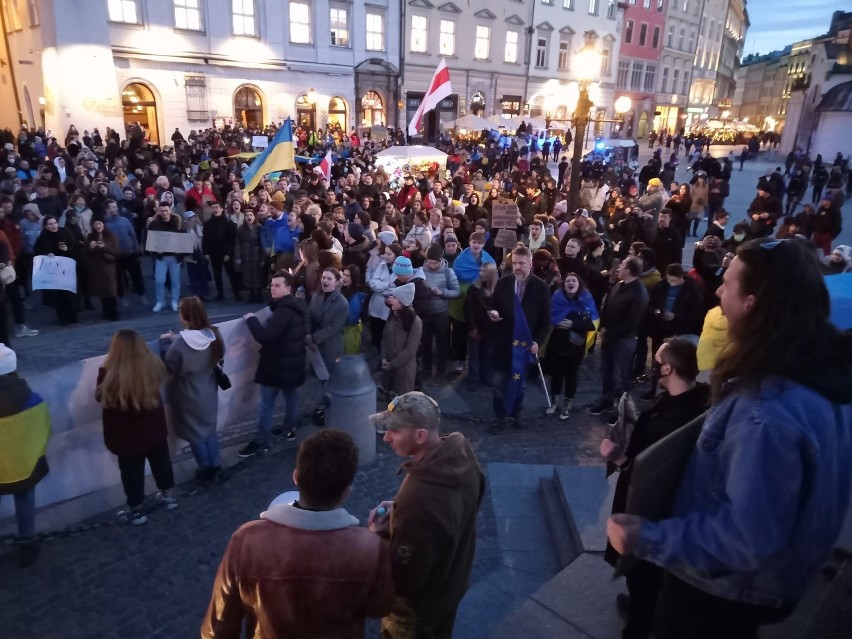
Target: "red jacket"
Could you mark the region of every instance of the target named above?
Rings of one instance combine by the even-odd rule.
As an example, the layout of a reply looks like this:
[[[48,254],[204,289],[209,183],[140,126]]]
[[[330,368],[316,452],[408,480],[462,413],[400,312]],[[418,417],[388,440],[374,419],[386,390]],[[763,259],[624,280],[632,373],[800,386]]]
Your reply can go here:
[[[261,514],[262,519],[244,524],[232,536],[218,570],[208,611],[201,629],[202,639],[240,639],[244,620],[250,637],[277,637],[291,639],[356,639],[364,637],[365,617],[381,618],[393,609],[395,594],[391,574],[391,564],[386,543],[367,529],[358,527],[357,520],[341,508],[330,511],[308,511],[289,505],[279,505]]]

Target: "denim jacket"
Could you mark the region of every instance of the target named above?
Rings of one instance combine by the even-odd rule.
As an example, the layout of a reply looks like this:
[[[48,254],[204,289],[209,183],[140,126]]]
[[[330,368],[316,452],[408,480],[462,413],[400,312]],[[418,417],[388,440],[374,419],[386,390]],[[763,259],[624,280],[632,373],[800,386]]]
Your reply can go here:
[[[767,378],[756,392],[734,392],[717,403],[709,413],[677,494],[671,520],[644,522],[635,556],[652,562],[707,593],[730,600],[776,608],[795,604],[827,557],[838,536],[849,505],[852,446],[852,381],[846,369],[827,383],[834,388],[827,393],[781,377]]]

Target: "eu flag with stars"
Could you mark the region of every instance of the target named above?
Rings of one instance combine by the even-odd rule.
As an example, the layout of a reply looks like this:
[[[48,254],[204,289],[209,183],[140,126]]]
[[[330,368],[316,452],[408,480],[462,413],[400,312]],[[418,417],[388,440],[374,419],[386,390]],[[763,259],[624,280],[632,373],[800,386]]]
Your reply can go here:
[[[521,397],[525,381],[525,374],[530,363],[534,360],[534,356],[530,351],[533,341],[530,329],[523,310],[520,299],[515,295],[514,321],[512,343],[511,375],[504,394],[504,409],[507,416],[514,416],[516,402]]]

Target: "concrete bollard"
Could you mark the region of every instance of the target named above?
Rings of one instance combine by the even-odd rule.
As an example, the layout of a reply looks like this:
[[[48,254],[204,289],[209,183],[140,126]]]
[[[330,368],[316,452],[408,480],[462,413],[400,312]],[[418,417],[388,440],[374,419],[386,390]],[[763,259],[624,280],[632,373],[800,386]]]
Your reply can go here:
[[[344,430],[351,435],[359,450],[359,467],[373,463],[376,458],[376,430],[369,424],[368,416],[376,412],[376,387],[365,359],[356,355],[345,355],[339,359],[328,381],[327,390],[330,400],[325,416],[325,426]]]

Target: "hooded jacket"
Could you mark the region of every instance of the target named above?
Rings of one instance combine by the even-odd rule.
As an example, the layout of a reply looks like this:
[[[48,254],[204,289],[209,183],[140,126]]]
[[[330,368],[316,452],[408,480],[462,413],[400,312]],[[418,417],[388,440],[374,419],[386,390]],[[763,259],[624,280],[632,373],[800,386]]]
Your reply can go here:
[[[485,490],[485,480],[474,452],[462,433],[452,433],[441,438],[438,446],[421,461],[406,461],[399,470],[407,474],[395,498],[390,523],[390,547],[393,577],[398,596],[397,611],[402,616],[411,616],[420,619],[437,619],[455,609],[466,591],[475,550],[476,533],[475,526],[477,512]]]
[[[254,339],[261,345],[259,361],[255,376],[255,383],[276,388],[296,388],[304,384],[306,359],[305,346],[305,338],[307,326],[307,309],[304,301],[289,295],[268,304],[273,313],[263,326],[254,315],[247,320],[247,325]]]
[[[182,330],[174,340],[160,339],[161,354],[167,370],[171,376],[167,386],[175,435],[190,443],[198,443],[206,440],[216,431],[218,412],[218,388],[214,373],[217,362],[211,354],[210,346],[217,338],[209,328],[200,330]]]
[[[460,291],[458,279],[453,269],[448,266],[446,259],[441,259],[438,268],[433,271],[425,264],[422,270],[425,282],[431,295],[423,302],[422,313],[426,315],[438,315],[447,314],[449,310],[449,300],[459,297]],[[432,292],[432,288],[438,288],[439,294]]]
[[[852,335],[842,334],[834,337],[821,367],[802,367],[794,379],[773,376],[764,379],[756,390],[737,388],[735,379],[731,390],[710,409],[676,497],[671,519],[643,524],[635,555],[663,567],[680,579],[714,596],[774,608],[788,607],[796,603],[829,554],[849,508],[850,488],[848,468],[852,452]]]
[[[337,359],[344,355],[344,347],[343,330],[349,314],[349,304],[338,288],[327,295],[321,290],[312,296],[308,309],[308,315],[310,326],[310,333],[314,343],[318,348],[329,373],[335,367]]]
[[[201,629],[203,639],[240,639],[245,622],[250,637],[279,637],[313,639],[357,639],[364,636],[364,621],[366,617],[378,618],[390,613],[394,602],[394,592],[386,543],[368,530],[358,527],[358,520],[342,508],[326,511],[309,511],[293,505],[276,505],[261,513],[261,519],[244,524],[232,535],[218,570],[208,611]]]

